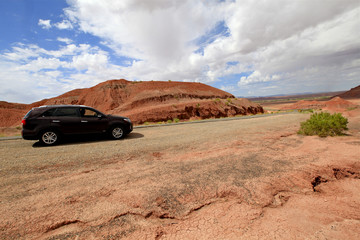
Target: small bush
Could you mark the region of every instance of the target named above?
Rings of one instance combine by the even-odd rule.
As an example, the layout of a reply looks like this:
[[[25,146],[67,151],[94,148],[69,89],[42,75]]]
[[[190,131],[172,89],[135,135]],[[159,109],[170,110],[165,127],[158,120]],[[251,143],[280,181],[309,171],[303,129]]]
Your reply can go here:
[[[312,109],[299,109],[298,112],[301,113],[314,113],[314,110]]]
[[[348,120],[339,113],[331,114],[322,112],[320,113],[316,113],[312,114],[308,120],[302,123],[298,134],[307,135],[317,135],[321,137],[341,135],[344,134],[341,132],[347,129]]]
[[[168,125],[169,124],[173,122],[173,121],[169,119],[170,120],[167,120]]]
[[[351,111],[357,109],[357,106],[353,107],[351,107],[347,108],[347,111]]]

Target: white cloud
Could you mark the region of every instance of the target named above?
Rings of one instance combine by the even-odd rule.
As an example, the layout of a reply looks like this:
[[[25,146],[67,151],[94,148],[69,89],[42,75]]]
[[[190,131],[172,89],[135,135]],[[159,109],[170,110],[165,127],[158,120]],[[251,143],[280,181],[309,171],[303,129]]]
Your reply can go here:
[[[176,72],[180,62],[186,62],[191,54],[198,48],[191,42],[213,27],[218,21],[222,19],[222,12],[215,3],[194,1],[146,1],[146,3],[141,1],[80,1],[72,1],[72,7],[66,11],[70,19],[76,19],[81,29],[85,32],[93,34],[100,37],[109,42],[111,47],[120,55],[124,55],[136,59],[140,59],[147,62],[153,68],[165,70],[171,72],[174,68]]]
[[[108,57],[106,53],[102,51],[98,51],[97,53],[91,54],[85,52],[80,55],[77,55],[73,57],[71,66],[79,70],[89,69],[90,70],[97,70],[106,69],[108,62]]]
[[[253,73],[246,77],[245,76],[241,77],[240,81],[238,82],[238,86],[240,87],[244,85],[248,85],[250,84],[266,82],[279,80],[281,76],[277,75],[264,75],[260,72],[258,71],[254,71]]]
[[[28,62],[27,64],[17,67],[16,70],[24,70],[33,72],[37,72],[43,69],[55,69],[59,68],[62,64],[62,63],[59,59],[55,58],[47,58],[39,57],[34,60]]]
[[[39,19],[38,24],[40,26],[45,29],[50,29],[51,27],[51,23],[50,25],[51,20],[47,20]]]
[[[49,51],[34,45],[22,45],[13,47],[12,51],[8,51],[4,54],[0,54],[0,83],[2,87],[0,90],[0,94],[3,98],[2,100],[17,102],[33,102],[44,98],[53,97],[75,88],[79,88],[90,87],[104,80],[122,77],[125,70],[109,63],[108,53],[103,51],[98,48],[83,44],[78,45],[72,44],[62,47],[57,50]]]
[[[57,41],[63,42],[67,44],[70,44],[74,41],[68,38],[65,38],[59,37],[58,36]]]
[[[55,23],[54,26],[57,27],[57,28],[62,30],[67,29],[73,29],[73,27],[72,23],[68,20],[64,20],[61,22]]]

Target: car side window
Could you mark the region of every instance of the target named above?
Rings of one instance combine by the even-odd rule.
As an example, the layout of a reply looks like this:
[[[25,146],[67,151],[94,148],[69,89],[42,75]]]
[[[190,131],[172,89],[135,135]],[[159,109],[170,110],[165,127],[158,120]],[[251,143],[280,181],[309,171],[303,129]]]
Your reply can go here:
[[[81,117],[97,117],[98,115],[98,113],[97,112],[90,109],[84,108],[80,108],[80,113]]]
[[[52,108],[54,109],[51,109],[47,111],[42,114],[42,117],[48,117],[53,116],[53,115],[56,110],[56,108]]]
[[[78,117],[78,113],[76,108],[56,108],[58,109],[54,112],[52,116],[63,117]]]

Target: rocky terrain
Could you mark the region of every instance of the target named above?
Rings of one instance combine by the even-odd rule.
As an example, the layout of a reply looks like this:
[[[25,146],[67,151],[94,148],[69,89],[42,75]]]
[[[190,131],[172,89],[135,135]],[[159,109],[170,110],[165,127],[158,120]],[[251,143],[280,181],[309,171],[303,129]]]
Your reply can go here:
[[[14,140],[0,141],[0,239],[77,239],[81,240],[102,239],[308,239],[360,239],[360,196],[359,192],[360,184],[360,115],[349,118],[349,129],[346,136],[321,138],[316,136],[302,136],[296,134],[301,122],[309,118],[309,114],[296,113],[265,115],[254,118],[235,118],[229,121],[197,122],[178,125],[164,125],[155,127],[137,128],[124,140],[112,141],[98,139],[71,141],[55,147],[40,147],[36,141]]]
[[[252,102],[246,99],[237,99],[232,95],[228,93],[201,83],[173,82],[162,82],[158,81],[142,82],[128,81],[123,79],[119,80],[110,80],[99,84],[94,87],[74,90],[50,99],[45,99],[28,105],[0,102],[0,127],[18,126],[22,118],[31,108],[43,105],[66,104],[81,105],[85,105],[93,107],[107,114],[112,114],[130,117],[135,124],[140,124],[146,122],[154,122],[172,120],[176,118],[180,120],[185,119],[197,118],[201,119],[208,118],[215,118],[240,115],[263,113],[263,108],[259,105]]]

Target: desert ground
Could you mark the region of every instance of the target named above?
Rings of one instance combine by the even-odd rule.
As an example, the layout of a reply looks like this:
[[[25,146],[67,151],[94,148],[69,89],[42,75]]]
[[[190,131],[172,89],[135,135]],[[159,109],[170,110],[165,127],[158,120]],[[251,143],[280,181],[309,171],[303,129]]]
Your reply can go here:
[[[358,114],[349,118],[349,128],[345,136],[321,138],[316,136],[302,136],[296,134],[301,122],[309,118],[309,114],[291,113],[287,114],[270,114],[260,118],[245,119],[240,117],[236,120],[161,126],[135,129],[127,138],[119,141],[108,141],[104,139],[76,140],[52,147],[42,147],[35,141],[14,140],[0,141],[0,239],[360,239],[360,119]]]

